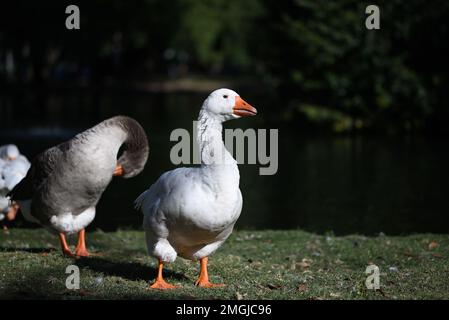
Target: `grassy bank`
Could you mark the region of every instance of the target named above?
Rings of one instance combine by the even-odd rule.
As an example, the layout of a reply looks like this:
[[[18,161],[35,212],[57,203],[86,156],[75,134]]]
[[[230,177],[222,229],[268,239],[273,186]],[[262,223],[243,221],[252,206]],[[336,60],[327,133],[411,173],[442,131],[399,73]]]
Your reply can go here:
[[[179,258],[164,270],[168,282],[180,285],[180,289],[163,292],[145,289],[155,275],[155,260],[146,255],[143,231],[119,231],[114,233],[90,232],[87,237],[89,249],[100,254],[94,257],[76,260],[62,257],[57,240],[44,230],[13,229],[7,234],[0,232],[0,298],[110,299],[175,299],[179,298],[196,299],[423,299],[449,299],[449,236],[428,234],[399,237],[382,236],[373,238],[358,236],[335,237],[331,236],[321,236],[301,231],[236,231],[224,246],[210,258],[209,272],[212,281],[227,283],[225,288],[204,289],[193,286],[198,270],[198,263]],[[365,270],[368,264],[376,264],[380,269],[381,290],[367,290],[365,286]],[[79,265],[81,274],[81,290],[67,290],[65,286],[66,277],[65,270],[69,264]]]

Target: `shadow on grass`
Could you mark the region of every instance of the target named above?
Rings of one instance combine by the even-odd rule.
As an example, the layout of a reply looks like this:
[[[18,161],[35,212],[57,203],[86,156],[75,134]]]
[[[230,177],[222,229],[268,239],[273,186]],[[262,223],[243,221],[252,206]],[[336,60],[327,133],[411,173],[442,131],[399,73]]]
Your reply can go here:
[[[190,299],[194,298],[182,293],[176,292],[167,293],[157,291],[137,290],[133,292],[112,292],[112,294],[99,293],[94,290],[85,289],[75,290],[70,290],[64,287],[64,282],[59,281],[52,283],[51,279],[65,279],[67,275],[61,272],[61,268],[49,268],[45,270],[40,269],[32,270],[28,270],[20,275],[22,276],[17,279],[10,279],[5,283],[0,291],[0,299],[13,300],[39,300],[54,299],[58,300],[99,299],[117,299],[132,300],[149,299],[153,300],[168,299]]]
[[[39,248],[35,247],[31,248],[17,247],[0,247],[0,252],[7,252],[11,253],[16,252],[35,253],[39,254],[50,253],[56,251],[58,251],[54,248]]]
[[[153,267],[134,262],[128,262],[112,261],[99,257],[90,257],[86,258],[81,258],[76,260],[76,264],[80,267],[86,267],[93,271],[100,272],[106,275],[121,277],[133,281],[143,280],[147,282],[153,281],[157,275],[157,269]],[[174,279],[179,280],[188,279],[185,275],[169,270],[164,269],[164,277],[168,279]]]
[[[79,267],[86,267],[93,271],[101,272],[106,275],[121,277],[133,281],[144,280],[148,282],[154,280],[157,275],[157,269],[153,267],[134,262],[123,262],[110,260],[100,257],[93,256],[86,258],[81,258],[74,260]],[[32,253],[37,254],[46,254],[57,251],[55,248],[39,248],[35,247],[31,248],[15,247],[0,247],[0,252],[7,252],[11,253],[16,252]],[[168,279],[184,280],[189,279],[183,274],[169,270],[164,269],[164,277]]]
[[[157,299],[192,299],[196,298],[180,292],[161,292],[157,290],[152,291],[138,290],[134,292],[120,293],[114,292],[110,295],[105,295],[96,291],[80,290],[67,290],[60,280],[65,280],[67,276],[65,272],[65,266],[54,266],[56,267],[28,269],[20,273],[20,277],[11,277],[3,283],[3,287],[0,291],[0,299],[18,299],[22,300],[33,299]],[[117,261],[99,257],[90,257],[86,258],[74,259],[72,263],[83,269],[83,268],[109,276],[115,276],[132,281],[142,281],[151,282],[156,276],[157,272],[156,268],[146,265],[142,263]],[[0,248],[0,252],[25,252],[37,254],[52,251],[56,251],[56,249],[37,248]],[[175,279],[179,280],[188,278],[182,274],[168,270],[164,270],[164,274],[167,279]]]

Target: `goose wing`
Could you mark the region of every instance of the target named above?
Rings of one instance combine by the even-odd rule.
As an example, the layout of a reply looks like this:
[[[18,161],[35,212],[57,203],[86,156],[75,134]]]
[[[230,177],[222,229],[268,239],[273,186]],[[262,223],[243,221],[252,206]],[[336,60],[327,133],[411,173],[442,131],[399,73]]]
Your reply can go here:
[[[39,154],[33,161],[26,175],[7,195],[13,200],[27,200],[33,198],[34,191],[39,189],[45,184],[47,180],[52,174],[57,161],[61,156],[61,151],[58,147],[53,147]]]

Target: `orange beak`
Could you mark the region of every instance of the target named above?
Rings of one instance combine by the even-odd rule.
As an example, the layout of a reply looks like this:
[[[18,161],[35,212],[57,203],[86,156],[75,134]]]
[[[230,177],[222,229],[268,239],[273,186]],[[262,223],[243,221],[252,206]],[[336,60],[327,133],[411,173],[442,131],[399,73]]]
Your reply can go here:
[[[253,116],[257,114],[257,110],[238,96],[235,99],[235,104],[233,108],[233,114],[239,116],[243,117],[248,116]]]
[[[124,175],[124,170],[122,166],[121,165],[117,165],[114,171],[113,176],[119,176],[119,177]]]

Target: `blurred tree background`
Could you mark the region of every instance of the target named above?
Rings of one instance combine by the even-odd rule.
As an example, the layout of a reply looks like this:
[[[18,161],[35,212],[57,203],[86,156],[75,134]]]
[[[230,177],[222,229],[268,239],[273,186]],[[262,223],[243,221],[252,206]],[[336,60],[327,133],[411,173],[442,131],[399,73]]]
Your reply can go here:
[[[272,176],[259,176],[255,165],[241,165],[241,188],[245,198],[245,208],[238,226],[253,228],[303,228],[315,232],[323,232],[375,234],[381,232],[392,234],[419,232],[448,232],[447,193],[449,186],[449,152],[447,148],[449,109],[449,0],[372,1],[352,0],[131,0],[44,0],[38,1],[16,0],[2,3],[0,10],[0,144],[15,143],[30,158],[46,148],[66,140],[75,134],[113,115],[125,114],[138,119],[147,131],[152,151],[145,172],[131,181],[117,180],[103,196],[94,226],[112,230],[117,227],[141,225],[140,216],[132,213],[131,202],[161,174],[174,167],[170,160],[170,131],[174,128],[191,128],[204,97],[214,89],[225,86],[236,90],[259,110],[258,116],[228,123],[226,128],[279,128],[279,172]],[[66,30],[66,6],[76,4],[80,8],[81,30]],[[365,8],[373,3],[380,8],[380,30],[367,30]]]
[[[373,131],[380,132],[423,132],[446,133],[449,108],[449,40],[449,2],[444,0],[429,2],[422,0],[401,1],[393,0],[375,2],[380,7],[381,29],[368,31],[365,27],[365,9],[371,2],[352,0],[329,1],[321,0],[266,0],[177,0],[169,1],[147,0],[123,1],[114,0],[66,1],[19,1],[2,4],[0,15],[0,93],[21,86],[88,86],[114,83],[129,86],[139,82],[166,79],[226,79],[239,86],[248,86],[268,97],[271,105],[264,113],[270,121],[312,130],[316,129],[337,132]],[[65,7],[70,4],[79,5],[81,13],[81,30],[65,29]]]

